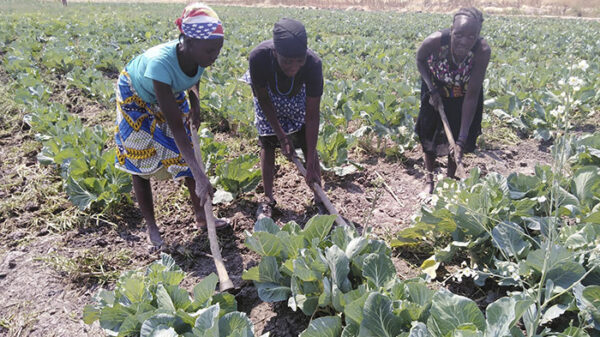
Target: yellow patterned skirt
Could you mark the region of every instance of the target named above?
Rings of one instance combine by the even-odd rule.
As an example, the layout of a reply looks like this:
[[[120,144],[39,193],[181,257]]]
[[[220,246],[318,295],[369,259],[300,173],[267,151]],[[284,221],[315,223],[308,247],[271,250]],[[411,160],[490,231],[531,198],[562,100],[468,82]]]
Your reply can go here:
[[[117,146],[117,153],[115,161],[115,166],[123,171],[146,178],[153,177],[159,179],[178,179],[192,176],[190,169],[183,159],[174,139],[173,134],[157,104],[149,104],[141,99],[133,88],[129,75],[124,70],[119,76],[116,89],[116,110],[117,114],[115,134],[115,139]],[[189,104],[185,92],[175,93],[175,97],[180,109],[188,137],[191,135],[188,125]]]

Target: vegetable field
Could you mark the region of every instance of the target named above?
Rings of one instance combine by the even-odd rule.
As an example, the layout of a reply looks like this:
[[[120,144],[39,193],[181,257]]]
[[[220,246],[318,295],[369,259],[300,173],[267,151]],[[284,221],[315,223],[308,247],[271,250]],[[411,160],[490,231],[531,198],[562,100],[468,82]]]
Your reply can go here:
[[[423,186],[423,163],[413,127],[419,109],[420,85],[415,59],[416,48],[429,33],[450,26],[451,15],[214,6],[225,26],[225,45],[216,63],[206,71],[200,85],[200,101],[204,122],[200,131],[203,159],[216,192],[214,201],[217,214],[230,219],[233,226],[220,236],[222,255],[238,294],[213,294],[217,281],[206,234],[197,232],[187,190],[173,182],[153,182],[157,218],[166,246],[164,254],[149,254],[145,244],[145,227],[131,191],[131,176],[114,168],[114,82],[127,61],[147,48],[178,37],[173,21],[181,12],[181,4],[71,4],[64,8],[57,2],[4,2],[0,7],[0,262],[0,335],[15,336],[347,336],[600,336],[600,328],[600,62],[600,22],[588,20],[486,16],[482,32],[493,50],[484,85],[484,128],[477,153],[464,157],[469,174],[460,181],[443,179],[445,159],[441,160],[436,191],[428,203],[417,197]],[[324,174],[324,188],[341,214],[354,224],[347,228],[336,227],[331,216],[319,216],[310,201],[311,194],[293,165],[278,156],[275,191],[278,207],[273,218],[255,222],[254,214],[262,189],[250,86],[238,80],[247,71],[247,55],[256,44],[270,37],[273,22],[287,15],[305,22],[311,48],[322,57],[325,83],[318,148]]]

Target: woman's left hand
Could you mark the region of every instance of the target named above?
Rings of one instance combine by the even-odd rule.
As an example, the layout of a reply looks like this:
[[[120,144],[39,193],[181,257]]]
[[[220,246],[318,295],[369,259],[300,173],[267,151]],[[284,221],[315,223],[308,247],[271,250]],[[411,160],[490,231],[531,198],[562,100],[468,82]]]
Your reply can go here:
[[[305,179],[307,184],[312,188],[313,183],[315,183],[319,185],[321,185],[319,170],[319,162],[317,161],[307,161],[306,175]]]
[[[429,104],[437,110],[439,111],[439,107],[444,105],[441,97],[439,93],[435,92],[436,93],[431,94],[429,100]]]
[[[461,165],[462,164],[463,156],[463,146],[458,143],[457,142],[455,152],[456,150],[456,155],[457,165]]]

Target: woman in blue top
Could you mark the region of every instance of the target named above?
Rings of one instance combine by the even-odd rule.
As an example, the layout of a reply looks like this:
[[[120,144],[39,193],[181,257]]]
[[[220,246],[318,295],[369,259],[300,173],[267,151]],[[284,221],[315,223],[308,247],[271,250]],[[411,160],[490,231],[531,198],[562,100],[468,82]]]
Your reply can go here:
[[[116,167],[132,174],[135,195],[148,228],[148,241],[156,248],[161,248],[162,240],[155,219],[150,177],[184,179],[190,193],[199,228],[206,227],[206,218],[202,206],[212,192],[211,184],[196,162],[189,135],[198,130],[200,123],[198,95],[198,84],[204,69],[214,63],[220,52],[224,42],[222,25],[216,13],[209,7],[200,3],[194,3],[185,7],[182,16],[175,21],[181,33],[179,39],[155,46],[132,60],[120,74],[117,85],[117,115],[115,137],[117,146]],[[221,220],[217,225],[228,225]]]

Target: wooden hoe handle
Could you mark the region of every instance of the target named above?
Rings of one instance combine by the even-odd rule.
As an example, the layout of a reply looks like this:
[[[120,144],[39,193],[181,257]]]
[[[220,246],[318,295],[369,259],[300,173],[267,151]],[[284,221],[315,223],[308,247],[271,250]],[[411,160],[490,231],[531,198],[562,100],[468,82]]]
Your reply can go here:
[[[347,224],[339,214],[331,202],[328,197],[319,184],[313,183],[311,187],[318,196],[325,206],[331,215],[336,215],[336,223],[341,226],[348,226]],[[299,170],[302,176],[306,177],[306,170],[303,165],[300,161],[298,157],[294,156],[293,161]]]
[[[464,177],[465,175],[463,166],[461,161],[459,162],[457,153],[456,148],[456,144],[454,139],[453,134],[449,126],[449,123],[444,109],[443,104],[439,104],[437,109],[440,115],[447,138],[451,147],[455,162],[457,165],[457,172],[460,177]]]
[[[215,219],[213,212],[211,198],[209,197],[204,205],[204,211],[206,216],[208,235],[211,252],[216,268],[219,279],[220,292],[223,292],[234,288],[233,284],[229,277],[222,258],[216,232]],[[191,136],[196,160],[201,170],[204,171],[204,167],[201,155],[198,137],[197,134]]]

